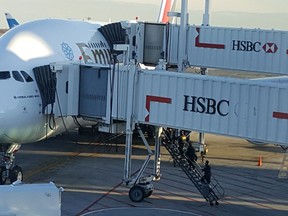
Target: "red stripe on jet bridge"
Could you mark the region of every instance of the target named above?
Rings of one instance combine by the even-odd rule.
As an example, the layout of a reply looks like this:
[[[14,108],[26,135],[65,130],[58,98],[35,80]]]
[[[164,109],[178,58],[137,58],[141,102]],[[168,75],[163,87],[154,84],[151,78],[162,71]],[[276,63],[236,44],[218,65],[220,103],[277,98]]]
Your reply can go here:
[[[151,102],[155,102],[164,103],[171,104],[172,100],[171,98],[161,97],[157,96],[147,95],[146,98],[146,108],[148,112],[148,114],[145,118],[145,122],[149,122],[150,108],[150,106]]]
[[[207,48],[221,49],[225,49],[225,45],[223,44],[219,44],[205,43],[201,43],[200,40],[200,28],[198,28],[200,27],[196,28],[196,30],[198,33],[197,37],[195,39],[195,45],[196,47]]]
[[[284,119],[288,119],[288,113],[278,112],[273,112],[273,118]]]
[[[171,0],[166,0],[165,8],[164,8],[162,21],[160,22],[164,23],[168,23],[169,21],[168,12],[170,11],[171,7]]]

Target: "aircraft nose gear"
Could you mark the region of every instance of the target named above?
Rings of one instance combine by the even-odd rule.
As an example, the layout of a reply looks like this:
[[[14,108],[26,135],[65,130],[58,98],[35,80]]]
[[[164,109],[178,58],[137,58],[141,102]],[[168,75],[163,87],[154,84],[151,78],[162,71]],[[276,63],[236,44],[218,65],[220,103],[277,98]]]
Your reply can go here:
[[[23,175],[22,168],[16,165],[12,170],[11,169],[9,174],[10,182],[11,184],[16,181],[18,180],[21,181],[23,180]]]
[[[5,184],[7,179],[10,179],[10,182],[11,184],[17,180],[23,181],[23,173],[22,168],[16,165],[15,164],[15,153],[20,149],[21,145],[17,144],[12,144],[10,145],[2,145],[2,154],[0,158],[0,185],[1,185]]]
[[[5,184],[6,180],[8,175],[7,176],[7,171],[5,167],[3,166],[1,166],[0,169],[0,174],[1,176],[0,181],[0,185],[1,185]]]

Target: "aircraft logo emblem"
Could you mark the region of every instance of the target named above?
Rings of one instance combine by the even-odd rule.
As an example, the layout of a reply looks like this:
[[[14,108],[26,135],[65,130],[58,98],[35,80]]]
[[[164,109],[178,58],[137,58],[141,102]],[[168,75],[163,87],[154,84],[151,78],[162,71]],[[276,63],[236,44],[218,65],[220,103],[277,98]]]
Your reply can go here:
[[[265,44],[264,44],[262,48],[263,48],[266,53],[276,53],[278,49],[277,45],[274,43],[267,43]]]
[[[62,41],[61,48],[62,46],[62,51],[67,59],[71,61],[74,59],[74,55],[73,51],[69,45],[67,43],[63,42]]]

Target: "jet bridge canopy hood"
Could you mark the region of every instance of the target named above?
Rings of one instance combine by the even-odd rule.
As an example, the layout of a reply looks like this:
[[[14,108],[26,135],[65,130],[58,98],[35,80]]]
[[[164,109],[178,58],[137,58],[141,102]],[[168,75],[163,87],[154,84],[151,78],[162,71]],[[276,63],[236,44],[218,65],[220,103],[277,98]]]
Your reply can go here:
[[[118,23],[111,23],[100,27],[99,30],[105,38],[106,39],[113,54],[116,53],[116,54],[120,54],[123,52],[116,51],[113,49],[113,45],[116,44],[123,44],[125,43],[126,33],[124,29],[122,27],[120,22],[116,22]]]
[[[46,66],[41,66],[33,68],[34,75],[39,89],[42,101],[42,111],[43,115],[45,113],[45,109],[48,104],[52,104],[52,106],[55,102],[56,82],[56,77],[55,73],[52,72],[50,68],[50,65],[44,65]]]

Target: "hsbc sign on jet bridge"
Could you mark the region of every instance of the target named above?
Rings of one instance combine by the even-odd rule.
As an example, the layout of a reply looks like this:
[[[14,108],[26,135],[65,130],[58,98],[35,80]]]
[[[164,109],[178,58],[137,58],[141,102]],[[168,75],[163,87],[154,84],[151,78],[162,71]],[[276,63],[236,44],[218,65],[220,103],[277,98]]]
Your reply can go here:
[[[284,112],[288,110],[288,100],[282,100],[288,93],[288,89],[287,85],[279,85],[279,83],[262,83],[258,81],[206,76],[202,76],[183,73],[141,70],[136,73],[135,98],[133,111],[133,115],[135,122],[154,125],[206,132],[245,138],[269,141],[275,143],[284,144],[288,142],[287,129],[288,131],[288,115]]]
[[[266,53],[275,53],[277,52],[278,48],[277,44],[273,43],[265,43],[263,46],[261,42],[244,41],[234,40],[232,42],[232,50],[238,51],[251,52],[255,52],[257,53],[263,51]]]
[[[187,53],[189,65],[210,68],[217,68],[237,70],[244,70],[258,72],[262,72],[283,74],[288,75],[288,66],[287,62],[288,54],[288,33],[283,31],[276,31],[260,30],[237,28],[209,27],[201,26],[202,27],[193,26],[189,26],[187,36]],[[170,59],[167,61],[175,61],[175,59]],[[176,32],[172,37],[177,37]],[[177,56],[170,55],[174,58]],[[172,49],[170,53],[174,52]]]

